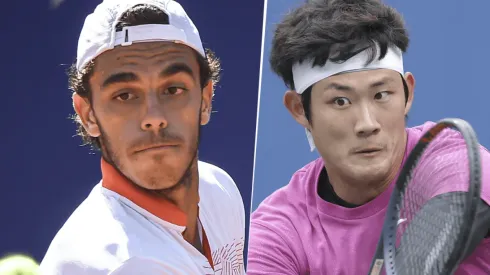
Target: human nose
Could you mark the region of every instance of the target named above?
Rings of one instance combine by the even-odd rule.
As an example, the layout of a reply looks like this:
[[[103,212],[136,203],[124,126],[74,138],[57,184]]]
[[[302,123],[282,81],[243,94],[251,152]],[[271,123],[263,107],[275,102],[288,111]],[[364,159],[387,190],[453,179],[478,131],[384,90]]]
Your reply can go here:
[[[380,132],[380,125],[378,122],[374,113],[370,108],[369,106],[363,106],[356,124],[355,129],[356,135],[360,137],[368,137],[372,135],[374,135]]]
[[[148,96],[146,102],[146,112],[144,117],[141,123],[142,130],[147,131],[154,131],[157,133],[162,129],[166,128],[168,124],[167,118],[166,118],[163,104],[159,101],[162,101],[156,96]]]

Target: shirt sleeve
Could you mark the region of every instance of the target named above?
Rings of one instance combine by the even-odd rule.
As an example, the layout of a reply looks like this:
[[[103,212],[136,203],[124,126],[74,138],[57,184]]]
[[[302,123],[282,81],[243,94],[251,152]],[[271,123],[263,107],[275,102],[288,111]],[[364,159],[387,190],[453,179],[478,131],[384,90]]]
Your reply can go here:
[[[108,271],[103,268],[95,268],[87,266],[77,262],[71,261],[73,262],[61,262],[46,264],[42,262],[40,266],[41,274],[58,275],[106,275]]]
[[[490,239],[484,239],[476,248],[460,265],[454,274],[461,275],[488,275],[490,268]]]
[[[226,172],[220,168],[217,168],[220,172],[218,176],[219,178],[219,182],[223,184],[230,195],[229,199],[230,203],[227,207],[231,210],[234,210],[230,218],[229,219],[230,223],[228,226],[229,230],[233,228],[236,230],[239,243],[236,252],[238,252],[236,255],[241,258],[237,260],[241,266],[241,271],[240,275],[245,275],[244,260],[245,236],[245,230],[246,226],[245,217],[245,209],[242,197],[240,191],[232,177]]]
[[[137,257],[132,257],[124,262],[121,266],[109,273],[108,275],[135,275],[139,274],[152,275],[172,275],[191,274],[195,274],[195,271],[186,268],[182,266],[173,266],[166,263],[149,258]]]
[[[244,260],[245,237],[245,213],[243,201],[240,193],[237,187],[236,192],[236,201],[238,213],[238,221],[240,225],[239,229],[241,238],[240,239],[240,247],[239,245],[240,253],[238,253],[238,254],[241,259],[238,261],[240,262],[242,266],[240,275],[245,275]]]
[[[244,252],[245,246],[245,213],[243,201],[241,200],[241,196],[239,193],[240,197],[239,203],[240,205],[240,211],[239,209],[240,215],[240,219],[242,230],[242,237],[241,242],[242,244],[240,250],[241,248],[241,253],[240,253],[242,260],[241,258],[242,267],[244,267],[240,270],[242,270],[241,275],[245,275],[244,256],[245,250]]]
[[[265,274],[296,275],[300,274],[298,264],[296,257],[287,240],[286,240],[274,231],[265,226],[260,223],[252,221],[250,227],[247,270],[247,275]]]
[[[451,130],[436,144],[431,144],[423,154],[418,164],[413,173],[407,192],[413,191],[413,195],[420,197],[421,195],[426,196],[422,201],[426,201],[431,198],[445,193],[462,191],[464,192],[468,190],[470,169],[468,159],[468,151],[465,143],[460,133],[455,131]],[[490,205],[490,154],[488,150],[480,145],[481,175],[481,197],[486,203]]]
[[[415,198],[419,198],[421,203],[438,199],[452,194],[457,195],[457,192],[467,192],[469,184],[470,169],[468,159],[468,151],[465,143],[461,135],[455,131],[447,134],[441,142],[436,144],[430,144],[413,173],[413,177],[409,184],[405,197],[415,202]],[[477,220],[472,229],[472,233],[468,238],[468,243],[474,243],[469,247],[468,255],[461,264],[456,274],[467,275],[487,274],[490,267],[490,239],[484,238],[487,233],[490,214],[490,182],[490,152],[481,145],[479,149],[481,164],[481,200],[479,203]],[[458,202],[458,199],[451,199],[445,202]]]

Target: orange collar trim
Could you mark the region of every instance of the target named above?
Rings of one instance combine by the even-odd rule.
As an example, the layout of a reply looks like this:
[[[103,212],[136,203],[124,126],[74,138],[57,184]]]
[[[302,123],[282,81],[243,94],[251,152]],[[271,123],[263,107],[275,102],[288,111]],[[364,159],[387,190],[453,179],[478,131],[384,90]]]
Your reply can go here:
[[[187,215],[174,204],[168,201],[153,195],[149,194],[138,188],[131,183],[124,177],[111,165],[101,158],[102,186],[128,199],[137,205],[163,220],[176,225],[185,227],[187,224]]]
[[[208,260],[208,261],[214,271],[214,264],[210,247],[208,239],[204,229],[203,227],[202,232],[203,236],[202,237],[202,247],[204,254],[204,255]]]

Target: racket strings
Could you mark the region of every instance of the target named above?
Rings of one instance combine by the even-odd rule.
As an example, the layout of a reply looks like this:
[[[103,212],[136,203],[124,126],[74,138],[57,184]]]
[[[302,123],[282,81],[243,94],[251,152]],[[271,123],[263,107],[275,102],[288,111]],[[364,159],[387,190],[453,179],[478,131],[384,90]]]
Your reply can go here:
[[[467,198],[462,192],[466,191],[469,182],[467,152],[465,144],[458,132],[447,129],[446,131],[452,131],[449,135],[441,133],[442,138],[437,137],[426,149],[419,160],[419,162],[408,177],[406,189],[397,206],[400,212],[396,234],[396,252],[395,256],[396,268],[396,274],[424,275],[439,274],[444,274],[449,263],[454,258],[453,254],[464,220],[464,212]],[[460,145],[449,148],[443,145],[448,143],[446,139],[454,139],[458,137],[461,141]],[[457,172],[453,169],[448,171],[448,167],[458,167]],[[461,178],[455,183],[454,178]]]

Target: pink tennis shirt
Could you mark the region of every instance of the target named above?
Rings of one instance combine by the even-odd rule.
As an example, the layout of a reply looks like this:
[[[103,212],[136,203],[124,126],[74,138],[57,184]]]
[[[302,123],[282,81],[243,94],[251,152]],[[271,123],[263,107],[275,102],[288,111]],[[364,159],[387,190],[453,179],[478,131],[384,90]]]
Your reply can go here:
[[[318,178],[324,166],[323,160],[319,158],[303,167],[294,174],[288,185],[276,191],[263,201],[251,217],[247,274],[251,275],[258,274],[304,275],[308,274],[329,275],[367,275],[379,239],[389,199],[395,182],[391,183],[390,187],[373,200],[359,207],[347,208],[327,202],[318,195]],[[440,133],[445,136],[437,139],[440,144],[431,145],[420,162],[422,173],[430,173],[431,183],[434,187],[430,196],[434,196],[441,192],[456,191],[461,188],[461,182],[467,182],[468,176],[467,162],[464,158],[464,143],[459,133],[451,130]],[[455,275],[490,275],[490,239],[485,239],[461,265]],[[490,205],[490,153],[481,146],[482,174],[482,199]],[[434,125],[432,121],[419,126],[406,129],[408,135],[407,146],[404,161],[421,136]]]

